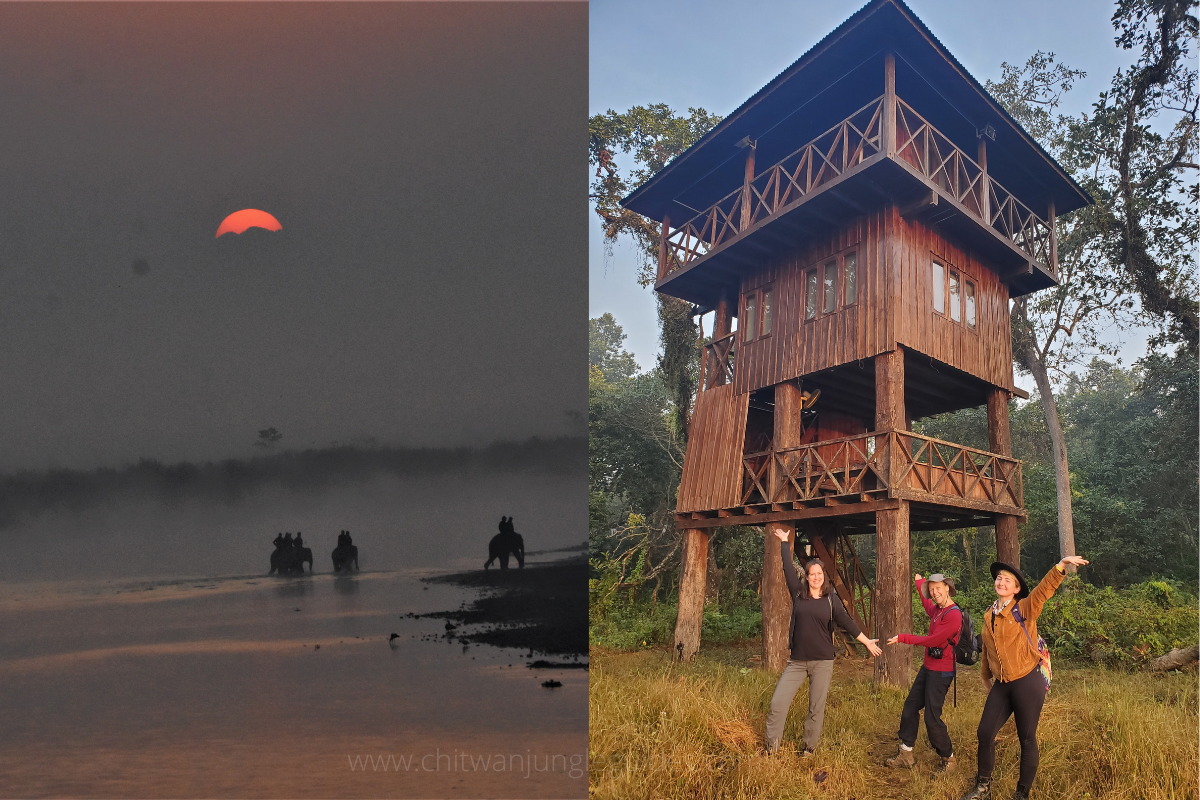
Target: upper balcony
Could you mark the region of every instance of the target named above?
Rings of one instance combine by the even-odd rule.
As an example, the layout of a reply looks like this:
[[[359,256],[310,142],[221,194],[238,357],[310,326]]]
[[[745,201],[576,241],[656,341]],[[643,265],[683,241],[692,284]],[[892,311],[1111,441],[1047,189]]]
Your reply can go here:
[[[885,93],[768,168],[756,172],[750,152],[744,184],[682,224],[665,229],[656,288],[703,305],[710,301],[712,285],[731,281],[742,265],[761,263],[763,258],[787,249],[807,233],[820,231],[887,201],[899,204],[903,215],[918,215],[963,239],[995,265],[1013,297],[1057,284],[1057,263],[1052,204],[1039,215],[987,174],[985,142],[982,138],[977,159],[972,159],[907,103],[896,96],[890,104]]]

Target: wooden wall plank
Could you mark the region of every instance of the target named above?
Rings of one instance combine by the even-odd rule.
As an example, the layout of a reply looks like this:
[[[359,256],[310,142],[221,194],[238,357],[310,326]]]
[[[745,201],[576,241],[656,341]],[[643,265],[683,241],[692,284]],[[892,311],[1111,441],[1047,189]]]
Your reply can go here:
[[[835,366],[871,357],[903,345],[1004,389],[1013,389],[1007,288],[983,261],[919,220],[904,220],[892,205],[847,221],[821,238],[798,242],[794,250],[743,274],[741,293],[771,285],[774,292],[773,334],[748,343],[740,339],[734,384],[736,393],[747,393]],[[856,304],[808,322],[803,321],[805,271],[816,267],[854,247],[858,258],[858,296]],[[958,323],[933,311],[931,259],[935,256],[976,286],[978,330],[970,331],[965,324],[965,294],[962,318]]]

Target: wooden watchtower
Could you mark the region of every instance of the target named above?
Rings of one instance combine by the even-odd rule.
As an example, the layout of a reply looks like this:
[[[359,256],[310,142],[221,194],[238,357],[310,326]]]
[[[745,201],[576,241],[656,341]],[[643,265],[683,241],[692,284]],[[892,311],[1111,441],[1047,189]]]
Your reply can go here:
[[[1013,384],[1009,299],[1057,284],[1055,215],[1087,205],[1091,198],[1000,106],[900,0],[875,0],[863,7],[694,145],[622,201],[625,206],[663,224],[656,290],[694,303],[696,314],[715,310],[713,341],[706,347],[677,504],[677,522],[686,538],[675,646],[687,658],[699,647],[709,530],[726,525],[764,526],[763,620],[764,664],[779,671],[784,665],[790,607],[774,531],[786,530],[801,553],[821,557],[848,609],[881,640],[911,628],[910,531],[995,525],[999,558],[1018,565],[1017,523],[1024,518],[1021,463],[1011,457],[1007,401],[1020,391]],[[912,419],[987,404],[991,453],[914,434]],[[876,680],[905,687],[909,683],[909,648],[890,647],[878,662]],[[878,561],[873,583],[860,566],[849,536],[874,534]]]

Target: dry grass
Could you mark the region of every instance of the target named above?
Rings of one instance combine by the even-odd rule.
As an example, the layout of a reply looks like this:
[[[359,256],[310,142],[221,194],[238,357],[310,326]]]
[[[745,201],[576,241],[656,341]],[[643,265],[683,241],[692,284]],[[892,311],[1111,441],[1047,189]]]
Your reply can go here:
[[[827,798],[831,800],[956,799],[966,790],[975,773],[976,728],[985,698],[976,667],[959,673],[957,710],[949,700],[943,715],[955,743],[958,771],[938,778],[931,773],[935,757],[922,731],[917,746],[917,769],[896,771],[882,767],[882,759],[895,753],[895,733],[906,691],[872,689],[870,663],[839,658],[828,699],[823,733],[815,756],[803,760],[796,755],[808,696],[803,688],[794,701],[779,755],[757,756],[776,676],[751,666],[752,647],[709,648],[692,664],[672,665],[665,650],[625,653],[592,649],[590,676],[591,797],[618,800],[685,798]],[[1088,798],[1092,800],[1183,800],[1197,797],[1200,771],[1196,672],[1159,676],[1056,665],[1054,687],[1046,702],[1038,733],[1041,763],[1033,794],[1035,798]],[[1000,732],[994,778],[998,798],[1008,799],[1016,784],[1019,749],[1011,720]]]

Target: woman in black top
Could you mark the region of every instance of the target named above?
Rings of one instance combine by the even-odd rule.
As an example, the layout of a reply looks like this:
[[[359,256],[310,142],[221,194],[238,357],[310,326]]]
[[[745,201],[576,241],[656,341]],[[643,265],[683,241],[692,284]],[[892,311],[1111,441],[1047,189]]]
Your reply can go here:
[[[835,653],[833,641],[834,623],[863,643],[875,658],[882,654],[876,639],[871,639],[861,632],[826,579],[823,566],[819,560],[811,560],[805,567],[805,580],[802,584],[794,565],[786,531],[778,530],[774,533],[780,538],[782,562],[789,592],[793,599],[789,660],[774,692],[766,725],[767,751],[773,753],[778,749],[791,702],[805,679],[809,678],[809,711],[804,728],[804,755],[811,754],[821,733],[826,697],[831,680]]]

